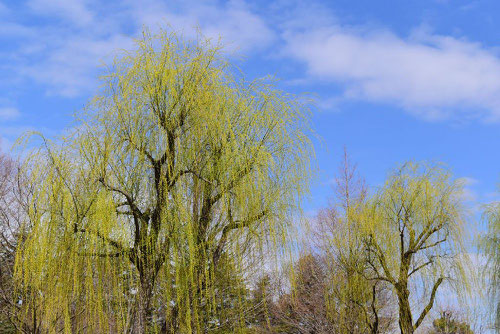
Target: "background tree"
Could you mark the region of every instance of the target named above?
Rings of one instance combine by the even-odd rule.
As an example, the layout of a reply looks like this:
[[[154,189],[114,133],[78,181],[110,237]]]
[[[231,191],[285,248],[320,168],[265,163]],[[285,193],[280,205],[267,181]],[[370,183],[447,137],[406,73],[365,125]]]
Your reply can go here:
[[[220,286],[229,275],[243,274],[249,258],[259,255],[258,249],[269,241],[275,249],[280,248],[286,234],[287,217],[296,206],[301,195],[307,190],[311,147],[308,138],[308,115],[299,99],[277,90],[269,80],[260,80],[249,83],[235,78],[219,47],[206,40],[186,41],[173,34],[163,31],[156,35],[144,34],[135,51],[127,52],[117,59],[106,77],[102,94],[96,97],[71,134],[55,142],[47,141],[25,161],[33,167],[34,198],[30,210],[32,231],[20,250],[17,263],[17,277],[25,284],[36,288],[41,296],[51,295],[51,301],[44,301],[40,316],[50,333],[61,327],[67,332],[71,331],[71,320],[77,309],[84,309],[88,330],[92,332],[106,331],[144,333],[149,332],[204,332],[221,327],[221,313],[230,307],[243,315],[245,305],[239,295],[239,287]],[[220,289],[231,289],[232,301],[220,300]],[[240,316],[238,329],[245,326],[244,317]]]
[[[254,304],[258,306],[254,326],[258,333],[282,333],[299,334],[322,333],[336,333],[334,323],[329,319],[326,301],[327,290],[326,267],[323,259],[313,253],[301,253],[300,257],[293,263],[292,268],[284,268],[280,271],[272,274],[266,274],[261,277],[254,292]]]
[[[371,199],[363,210],[364,232],[363,243],[366,253],[366,266],[369,272],[364,274],[367,279],[389,284],[397,295],[399,312],[399,327],[403,334],[413,333],[421,324],[434,304],[437,290],[446,281],[450,284],[465,283],[465,250],[463,246],[462,230],[464,223],[464,216],[461,203],[462,193],[461,185],[451,179],[449,172],[438,166],[410,163],[406,163],[390,175],[384,187]],[[410,286],[411,282],[422,291],[428,291],[427,299],[415,322],[412,314],[418,309],[411,307]],[[419,282],[416,277],[422,278]]]
[[[13,281],[13,273],[17,236],[17,224],[13,220],[11,209],[14,201],[14,193],[13,188],[15,184],[15,164],[10,158],[0,152],[0,332],[11,333],[15,333],[15,328],[12,322],[13,315],[12,312],[16,305],[15,297],[12,295]]]
[[[287,329],[283,333],[311,334],[313,333],[324,334],[334,332],[335,326],[328,316],[328,310],[326,301],[328,280],[326,278],[326,269],[325,264],[320,257],[311,254],[305,253],[298,259],[294,265],[290,284],[291,288],[290,292],[281,296],[278,302],[277,316],[283,327]]]
[[[492,309],[495,311],[490,313],[493,317],[493,326],[495,331],[500,331],[500,202],[495,202],[487,205],[484,215],[488,224],[488,230],[486,236],[484,237],[482,246],[488,260],[486,266],[485,274],[486,284],[489,288],[488,294],[490,297],[489,299],[492,304]]]
[[[454,317],[452,312],[448,311],[442,311],[440,318],[433,320],[433,328],[428,333],[435,334],[473,334],[473,332],[470,327],[470,326],[467,322],[458,320]]]
[[[389,290],[385,282],[367,280],[363,275],[365,270],[366,256],[362,242],[363,236],[360,215],[367,198],[367,191],[364,180],[358,174],[356,165],[351,162],[346,150],[344,149],[343,160],[336,177],[334,187],[334,197],[331,204],[320,212],[313,227],[313,242],[321,252],[327,265],[329,293],[324,297],[328,300],[330,317],[337,326],[336,331],[340,333],[372,333],[387,332],[392,323],[390,308],[391,303]]]
[[[40,323],[36,316],[37,306],[33,305],[29,308],[24,308],[22,303],[27,299],[27,296],[16,292],[14,278],[14,265],[18,244],[23,238],[27,229],[29,229],[29,224],[27,224],[27,203],[31,195],[29,186],[27,183],[26,175],[21,172],[19,164],[10,156],[0,151],[0,333],[39,333]],[[25,319],[22,315],[23,308],[29,313],[30,317]]]

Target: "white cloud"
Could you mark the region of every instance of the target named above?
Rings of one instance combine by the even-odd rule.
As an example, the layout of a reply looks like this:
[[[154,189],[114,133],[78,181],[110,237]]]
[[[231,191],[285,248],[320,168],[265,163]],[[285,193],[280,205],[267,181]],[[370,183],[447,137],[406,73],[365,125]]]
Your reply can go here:
[[[16,125],[9,126],[5,126],[0,122],[0,151],[7,152],[13,149],[17,140],[22,136],[31,134],[34,132],[42,133],[47,138],[54,138],[61,135],[61,129],[55,128],[49,128],[42,126]],[[34,146],[32,145],[40,139],[40,138],[36,136],[33,138],[37,141],[30,141],[28,148]]]
[[[2,122],[0,122],[0,152],[8,152],[11,150],[16,139],[25,132],[34,130],[34,127],[24,126],[3,126]]]
[[[0,3],[0,16],[1,16],[9,12],[9,10],[1,1]]]
[[[10,38],[14,39],[19,38],[26,38],[30,37],[32,38],[36,36],[36,31],[30,27],[17,23],[5,20],[0,19],[0,23],[2,27],[0,30],[0,37],[5,38]]]
[[[98,76],[98,72],[103,62],[108,63],[115,56],[117,51],[121,49],[131,49],[133,45],[133,41],[130,37],[118,34],[108,37],[102,37],[78,36],[74,38],[70,38],[61,45],[56,46],[46,54],[41,62],[25,66],[20,70],[21,74],[31,78],[38,82],[46,85],[48,94],[55,94],[72,97],[89,91],[98,87],[97,80]]]
[[[339,106],[342,101],[341,97],[335,96],[333,97],[321,98],[316,101],[316,107],[317,105],[319,111],[330,111],[337,112],[341,110]]]
[[[458,179],[458,183],[459,182],[464,186],[471,186],[476,185],[479,181],[477,179],[470,177],[462,177]]]
[[[4,137],[0,136],[0,153],[5,153],[10,151],[13,145],[13,144],[11,141]]]
[[[0,120],[11,120],[19,117],[20,115],[20,113],[18,109],[11,107],[0,107]]]
[[[457,182],[462,185],[463,189],[462,187],[461,200],[462,200],[466,202],[476,202],[478,199],[478,193],[474,190],[474,186],[479,182],[477,179],[470,177],[462,177],[457,179]]]
[[[11,80],[28,79],[42,85],[49,94],[72,97],[87,94],[98,87],[97,79],[103,64],[109,64],[116,50],[133,48],[132,38],[139,36],[143,27],[154,29],[168,24],[172,29],[183,32],[186,37],[194,37],[198,26],[207,37],[216,38],[221,37],[224,46],[230,51],[238,50],[247,53],[269,45],[276,36],[263,19],[259,16],[243,1],[218,2],[214,1],[178,1],[166,2],[158,0],[124,1],[119,4],[98,2],[93,0],[30,0],[27,4],[30,13],[47,19],[38,24],[22,23],[13,13],[1,22],[8,32],[0,32],[0,38],[14,39],[17,46],[11,49],[9,53],[0,53],[1,66],[8,69]]]
[[[85,1],[79,0],[28,0],[28,6],[34,11],[46,15],[55,16],[79,25],[85,25],[90,23],[93,19],[93,15],[86,5]]]
[[[213,1],[195,1],[173,2],[168,5],[164,2],[155,0],[150,0],[139,3],[132,2],[131,13],[139,24],[155,28],[154,25],[168,24],[173,28],[181,31],[188,37],[195,37],[197,27],[201,30],[205,36],[216,39],[221,37],[224,45],[230,49],[247,52],[267,46],[276,38],[275,34],[261,17],[253,12],[245,1],[231,1],[224,3]]]
[[[0,134],[3,138],[7,137],[11,138],[15,138],[27,132],[33,131],[37,128],[31,126],[23,125],[20,125],[16,126],[0,126]]]
[[[474,116],[491,121],[500,121],[500,59],[497,54],[474,43],[450,37],[434,35],[420,31],[405,39],[386,31],[366,32],[359,29],[349,29],[339,25],[331,27],[315,29],[300,33],[289,31],[285,34],[287,54],[305,63],[309,75],[314,78],[345,84],[344,97],[362,99],[371,101],[396,104],[429,119],[441,119],[469,113],[474,110]]]

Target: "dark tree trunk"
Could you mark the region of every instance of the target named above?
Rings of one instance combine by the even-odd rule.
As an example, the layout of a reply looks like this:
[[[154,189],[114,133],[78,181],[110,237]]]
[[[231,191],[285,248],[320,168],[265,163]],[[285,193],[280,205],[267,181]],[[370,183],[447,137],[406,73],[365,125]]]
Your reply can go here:
[[[413,320],[409,300],[409,291],[407,285],[407,281],[397,284],[396,288],[398,297],[399,313],[399,325],[401,334],[413,334],[414,332]]]
[[[140,280],[140,284],[138,306],[138,311],[137,309],[138,317],[138,330],[137,334],[146,334],[148,330],[151,317],[151,302],[153,286],[153,279],[148,277],[148,275],[141,275]]]

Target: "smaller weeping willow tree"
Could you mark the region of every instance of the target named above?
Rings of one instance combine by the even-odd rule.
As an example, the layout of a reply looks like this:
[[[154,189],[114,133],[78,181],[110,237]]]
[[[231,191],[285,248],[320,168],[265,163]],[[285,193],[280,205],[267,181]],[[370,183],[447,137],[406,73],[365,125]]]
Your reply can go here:
[[[463,231],[466,216],[462,204],[462,185],[451,178],[451,174],[444,168],[434,165],[414,163],[406,163],[391,174],[385,184],[376,195],[369,199],[358,218],[361,223],[363,249],[366,253],[363,274],[364,278],[371,281],[379,281],[391,287],[398,301],[399,325],[402,334],[411,334],[420,326],[429,312],[433,307],[438,289],[446,282],[452,287],[458,287],[457,291],[463,293],[467,291],[469,276],[467,253],[464,246]],[[425,299],[421,305],[415,305],[410,295],[412,286],[424,294]],[[417,309],[419,314],[414,318]]]
[[[500,202],[497,201],[486,206],[484,216],[488,223],[488,230],[485,237],[482,240],[482,248],[487,258],[487,269],[485,272],[485,278],[489,287],[489,293],[491,305],[494,311],[491,312],[494,330],[498,333],[500,330]]]
[[[164,333],[240,332],[245,326],[245,276],[262,249],[281,250],[286,239],[287,219],[308,187],[312,149],[308,136],[308,111],[300,100],[279,90],[268,79],[248,83],[237,79],[218,47],[201,37],[194,41],[186,41],[172,33],[163,31],[155,35],[147,33],[137,43],[137,49],[123,54],[113,63],[109,75],[104,77],[102,93],[94,98],[70,134],[53,142],[47,140],[26,159],[35,191],[30,208],[30,235],[19,247],[16,264],[17,285],[28,298],[24,299],[25,318],[36,318],[47,333],[65,332]]]

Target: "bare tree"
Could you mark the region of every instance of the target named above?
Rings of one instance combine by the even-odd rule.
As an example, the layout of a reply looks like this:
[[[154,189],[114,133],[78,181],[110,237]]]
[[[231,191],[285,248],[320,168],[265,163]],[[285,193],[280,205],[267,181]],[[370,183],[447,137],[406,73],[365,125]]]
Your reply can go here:
[[[273,291],[273,298],[269,298],[267,302],[269,311],[268,318],[269,327],[263,332],[280,333],[307,334],[318,333],[318,334],[337,333],[336,326],[329,317],[326,297],[328,293],[328,285],[326,269],[323,259],[318,256],[311,253],[303,253],[300,257],[293,265],[292,271],[285,270],[279,275],[275,277]]]
[[[0,329],[4,332],[9,332],[9,330],[25,333],[39,333],[39,320],[36,316],[36,306],[28,310],[23,308],[24,296],[17,291],[14,282],[14,265],[17,248],[19,243],[23,237],[25,229],[30,227],[26,224],[27,218],[27,204],[30,194],[26,179],[21,172],[20,165],[13,159],[9,156],[0,152]],[[28,319],[25,318],[22,313],[26,311],[32,316]]]
[[[13,183],[14,165],[13,161],[6,156],[0,153],[0,311],[2,316],[0,319],[0,328],[7,332],[14,331],[13,315],[11,311],[14,299],[12,295],[13,285],[12,281],[16,246],[16,239],[17,227],[12,220],[10,210],[13,198]]]
[[[330,301],[330,312],[341,333],[377,333],[387,331],[392,323],[390,308],[390,291],[384,282],[371,281],[364,278],[366,255],[363,249],[360,213],[367,197],[367,189],[364,181],[357,171],[357,166],[351,162],[345,148],[344,151],[343,160],[335,179],[334,188],[335,195],[328,207],[321,210],[318,215],[313,230],[314,243],[321,251],[326,260],[329,275],[330,293],[327,297]]]

